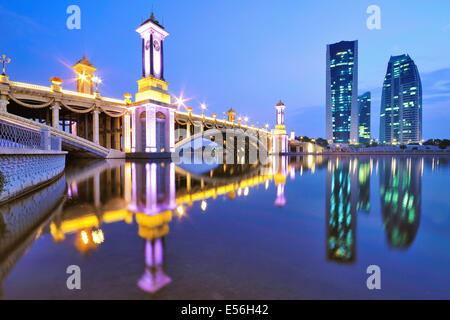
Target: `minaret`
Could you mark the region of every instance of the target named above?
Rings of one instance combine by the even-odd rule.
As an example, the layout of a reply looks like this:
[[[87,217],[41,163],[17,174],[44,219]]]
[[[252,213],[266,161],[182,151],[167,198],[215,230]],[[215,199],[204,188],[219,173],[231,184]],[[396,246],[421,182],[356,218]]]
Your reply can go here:
[[[285,120],[284,115],[285,105],[280,100],[275,107],[276,109],[276,125],[272,135],[273,139],[272,148],[272,153],[275,154],[285,153],[288,152],[288,136],[286,132],[284,121]]]
[[[136,96],[136,101],[140,101],[149,99],[160,102],[170,104],[170,96],[167,92],[168,88],[168,84],[164,78],[164,53],[163,46],[164,40],[169,34],[157,20],[156,20],[152,11],[151,17],[139,26],[136,30],[140,35],[142,40],[142,78],[138,82],[139,90]]]
[[[77,62],[73,67],[77,74],[77,92],[89,94],[93,94],[93,83],[92,78],[94,73],[97,69],[93,67],[93,64],[87,60],[85,54],[82,59]]]

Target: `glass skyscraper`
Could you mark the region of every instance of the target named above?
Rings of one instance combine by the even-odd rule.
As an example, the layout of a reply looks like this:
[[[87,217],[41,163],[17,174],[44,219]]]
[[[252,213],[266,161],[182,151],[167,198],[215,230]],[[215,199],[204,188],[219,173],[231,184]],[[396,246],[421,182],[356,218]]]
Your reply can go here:
[[[380,143],[400,143],[421,142],[422,138],[422,89],[420,77],[417,67],[412,59],[407,55],[391,56],[388,65],[386,75],[384,79],[380,115]]]
[[[369,143],[371,138],[370,116],[371,112],[371,92],[367,92],[362,95],[358,97],[358,114],[359,124],[358,131],[359,143]]]
[[[357,85],[358,81],[358,40],[353,41],[343,41],[333,44],[327,45],[326,64],[326,135],[329,143],[358,143],[358,110],[357,93],[358,89]]]

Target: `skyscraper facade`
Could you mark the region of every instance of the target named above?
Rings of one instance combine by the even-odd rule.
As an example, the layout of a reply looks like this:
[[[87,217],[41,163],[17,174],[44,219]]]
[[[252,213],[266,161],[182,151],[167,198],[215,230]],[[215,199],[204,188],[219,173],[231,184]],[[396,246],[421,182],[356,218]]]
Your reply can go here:
[[[386,75],[384,79],[380,115],[380,142],[389,144],[417,142],[421,142],[422,138],[422,87],[419,73],[417,67],[412,59],[407,55],[391,56],[388,65]]]
[[[358,118],[359,124],[358,131],[359,143],[369,143],[371,138],[370,118],[371,110],[371,92],[367,92],[362,95],[358,97]]]
[[[357,93],[358,89],[357,85],[358,81],[358,40],[353,41],[343,41],[333,44],[327,45],[326,64],[326,135],[329,143],[358,143],[358,110]]]

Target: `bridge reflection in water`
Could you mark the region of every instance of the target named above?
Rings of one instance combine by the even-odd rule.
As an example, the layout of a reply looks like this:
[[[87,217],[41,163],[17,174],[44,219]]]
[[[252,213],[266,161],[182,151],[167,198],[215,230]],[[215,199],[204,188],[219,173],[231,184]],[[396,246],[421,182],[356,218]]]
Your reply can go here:
[[[342,157],[303,156],[299,157],[273,157],[267,165],[176,166],[169,162],[127,162],[115,160],[69,164],[65,176],[48,187],[1,208],[0,225],[0,282],[4,279],[26,251],[41,234],[49,232],[54,242],[63,242],[70,234],[75,236],[75,246],[80,253],[87,256],[108,240],[108,235],[103,232],[102,225],[122,221],[130,225],[136,222],[139,236],[145,241],[143,257],[145,268],[136,283],[143,291],[154,293],[171,283],[171,277],[165,271],[164,251],[166,239],[170,231],[170,222],[175,216],[182,219],[197,202],[203,211],[208,210],[208,201],[221,197],[230,200],[248,195],[253,188],[260,186],[267,190],[272,182],[275,186],[274,205],[284,207],[291,199],[285,196],[285,188],[289,188],[289,181],[305,174],[313,174],[318,170],[326,170],[325,191],[326,260],[340,263],[355,263],[357,255],[356,244],[357,213],[368,215],[372,208],[370,196],[371,176],[375,170],[379,177],[379,190],[381,205],[381,217],[389,246],[396,249],[406,249],[413,243],[419,227],[421,211],[421,183],[424,164],[434,168],[440,165],[423,158],[400,158]]]

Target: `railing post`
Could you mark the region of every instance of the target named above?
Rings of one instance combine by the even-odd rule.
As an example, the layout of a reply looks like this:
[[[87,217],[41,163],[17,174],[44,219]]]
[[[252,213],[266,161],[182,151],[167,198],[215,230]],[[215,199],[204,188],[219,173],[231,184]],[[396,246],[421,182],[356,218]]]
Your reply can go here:
[[[54,136],[55,142],[55,146],[54,150],[57,151],[61,151],[62,149],[62,140],[60,136],[56,136],[55,138]]]
[[[41,127],[41,149],[46,150],[51,150],[51,137],[50,132],[48,128],[43,127],[42,129]]]

